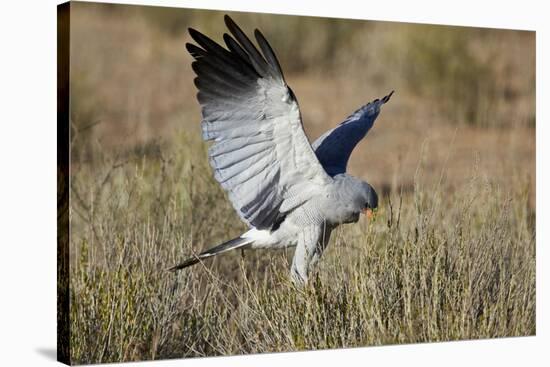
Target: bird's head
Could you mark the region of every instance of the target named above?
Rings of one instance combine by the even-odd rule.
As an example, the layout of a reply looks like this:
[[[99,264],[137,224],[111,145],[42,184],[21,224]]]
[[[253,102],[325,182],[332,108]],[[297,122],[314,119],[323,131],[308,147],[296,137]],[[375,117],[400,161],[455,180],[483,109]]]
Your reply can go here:
[[[372,219],[374,216],[378,207],[378,196],[375,190],[367,182],[362,182],[359,201],[359,205],[361,206],[361,212],[366,215],[368,219]]]
[[[374,215],[378,206],[378,195],[372,186],[366,182],[347,174],[341,174],[334,177],[338,183],[337,187],[339,200],[345,210],[343,210],[342,218],[342,222],[346,223],[357,222],[361,213],[365,214],[370,220]]]

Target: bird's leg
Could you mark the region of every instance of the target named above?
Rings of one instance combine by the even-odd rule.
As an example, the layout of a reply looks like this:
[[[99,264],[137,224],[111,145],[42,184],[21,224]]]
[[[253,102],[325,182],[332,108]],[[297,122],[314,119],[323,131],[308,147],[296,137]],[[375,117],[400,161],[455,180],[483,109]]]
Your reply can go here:
[[[298,244],[297,244],[291,268],[291,278],[294,284],[301,287],[307,285],[309,275],[314,268],[322,253],[324,246],[321,236],[322,232],[320,227],[316,226],[309,226],[298,234]]]
[[[305,265],[307,256],[305,246],[300,242],[296,248],[292,263],[291,270],[291,279],[294,284],[299,287],[306,286],[308,277],[307,271],[307,267]]]

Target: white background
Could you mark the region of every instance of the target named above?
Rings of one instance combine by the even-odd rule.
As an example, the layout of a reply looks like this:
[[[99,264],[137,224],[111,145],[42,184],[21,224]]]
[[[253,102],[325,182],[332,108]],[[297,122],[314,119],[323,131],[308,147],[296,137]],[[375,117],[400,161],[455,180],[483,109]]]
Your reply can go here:
[[[56,332],[56,7],[57,1],[13,1],[0,5],[0,187],[0,366],[55,364]],[[544,8],[545,1],[419,1],[394,0],[382,1],[317,1],[279,0],[270,2],[235,0],[229,1],[118,1],[127,3],[294,14],[430,23],[528,29],[537,31],[537,336],[479,341],[361,348],[342,350],[148,362],[146,366],[244,366],[319,365],[323,366],[346,365],[403,365],[441,366],[488,365],[495,366],[548,365],[550,348],[548,316],[548,241],[549,237],[548,206],[548,172],[549,144],[548,119],[549,87],[548,72],[542,66],[550,66],[549,52],[550,40],[549,33],[550,11]]]

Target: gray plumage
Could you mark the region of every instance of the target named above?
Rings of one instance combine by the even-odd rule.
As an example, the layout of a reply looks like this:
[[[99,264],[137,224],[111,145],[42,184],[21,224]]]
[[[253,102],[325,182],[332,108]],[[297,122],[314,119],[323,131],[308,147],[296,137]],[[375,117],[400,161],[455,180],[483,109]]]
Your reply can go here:
[[[178,270],[220,253],[237,248],[280,248],[296,246],[291,272],[292,279],[299,284],[306,283],[310,272],[328,243],[331,231],[339,224],[357,222],[362,211],[377,208],[378,198],[371,185],[345,173],[347,162],[354,147],[367,133],[380,111],[380,107],[389,100],[391,93],[382,99],[374,101],[359,109],[341,124],[323,135],[311,146],[304,132],[300,112],[295,95],[286,83],[281,67],[271,47],[258,29],[253,33],[259,46],[259,51],[239,27],[226,15],[224,19],[231,34],[223,34],[226,49],[194,29],[188,31],[198,45],[186,44],[187,49],[194,58],[192,67],[197,76],[194,81],[198,91],[197,97],[202,111],[202,133],[204,140],[212,142],[209,151],[209,158],[215,178],[227,193],[233,206],[243,221],[249,225],[250,230],[239,237],[204,252],[170,269]]]
[[[389,100],[393,93],[393,91],[382,99],[377,99],[358,109],[335,128],[326,132],[315,141],[312,146],[320,162],[328,174],[332,176],[337,174],[346,172],[347,164],[352,151],[359,141],[363,139],[373,125],[380,111],[381,106]]]

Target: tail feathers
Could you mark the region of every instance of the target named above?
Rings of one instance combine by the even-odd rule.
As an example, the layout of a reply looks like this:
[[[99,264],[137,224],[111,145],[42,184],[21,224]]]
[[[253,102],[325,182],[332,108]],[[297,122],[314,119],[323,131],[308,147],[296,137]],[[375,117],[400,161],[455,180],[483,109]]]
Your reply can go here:
[[[195,264],[201,261],[219,254],[235,249],[243,247],[253,242],[253,239],[247,238],[238,237],[228,241],[207,250],[186,260],[183,262],[167,269],[169,271],[175,271],[180,270],[187,267]]]

